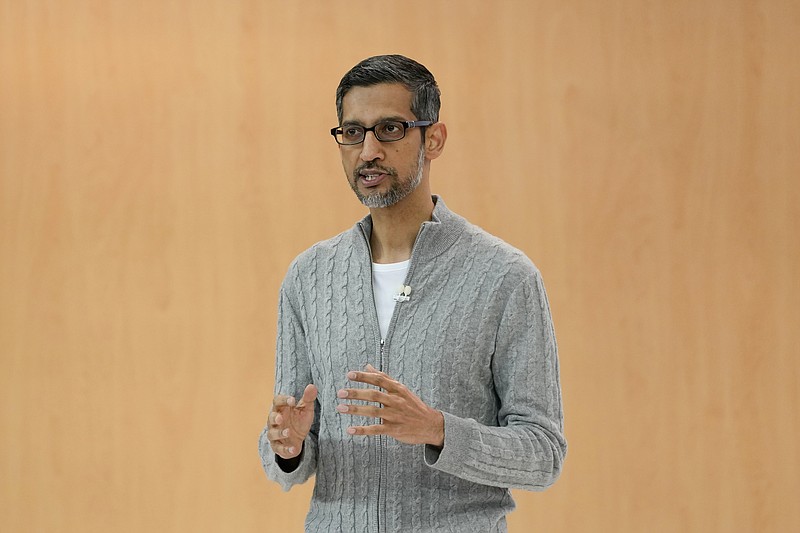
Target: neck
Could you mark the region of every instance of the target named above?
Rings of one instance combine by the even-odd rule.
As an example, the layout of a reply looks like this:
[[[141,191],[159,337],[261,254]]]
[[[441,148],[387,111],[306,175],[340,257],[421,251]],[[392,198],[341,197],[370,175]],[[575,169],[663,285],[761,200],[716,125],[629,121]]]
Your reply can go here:
[[[372,221],[372,232],[370,238],[370,244],[372,251],[373,261],[377,263],[392,263],[404,261],[410,259],[414,243],[422,223],[430,220],[434,208],[434,204],[429,190],[420,186],[411,194],[396,204],[386,208],[376,208],[370,210]]]

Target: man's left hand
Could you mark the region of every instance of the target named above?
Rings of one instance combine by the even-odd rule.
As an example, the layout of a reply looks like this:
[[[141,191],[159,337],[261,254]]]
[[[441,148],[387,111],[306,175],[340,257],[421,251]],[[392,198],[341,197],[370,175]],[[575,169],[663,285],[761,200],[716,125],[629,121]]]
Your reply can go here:
[[[442,448],[444,441],[444,418],[441,412],[428,406],[404,385],[368,364],[365,371],[350,371],[347,376],[351,381],[369,384],[379,387],[384,390],[364,389],[341,389],[336,396],[341,399],[374,402],[381,405],[356,405],[344,403],[337,405],[337,411],[344,414],[382,419],[382,424],[362,426],[350,426],[347,433],[354,435],[388,435],[405,444],[428,444]]]

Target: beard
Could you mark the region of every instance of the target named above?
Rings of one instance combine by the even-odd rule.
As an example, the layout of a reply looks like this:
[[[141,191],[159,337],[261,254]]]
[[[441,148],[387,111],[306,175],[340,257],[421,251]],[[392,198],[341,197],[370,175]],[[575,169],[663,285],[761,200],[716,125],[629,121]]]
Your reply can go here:
[[[369,208],[384,208],[394,205],[409,195],[418,187],[422,180],[425,155],[424,143],[420,148],[416,165],[404,180],[399,179],[396,169],[389,167],[383,167],[370,163],[366,163],[353,170],[353,179],[349,184],[361,203]],[[388,190],[382,193],[378,192],[367,194],[362,193],[358,188],[359,172],[367,168],[379,170],[390,178],[390,185]]]

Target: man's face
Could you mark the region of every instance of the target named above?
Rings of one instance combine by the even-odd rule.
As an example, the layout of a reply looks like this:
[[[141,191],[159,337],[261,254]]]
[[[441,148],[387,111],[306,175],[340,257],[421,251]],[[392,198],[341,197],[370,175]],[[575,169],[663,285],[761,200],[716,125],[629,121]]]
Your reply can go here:
[[[395,204],[413,192],[422,180],[425,156],[424,145],[420,128],[407,129],[405,138],[392,142],[382,142],[377,140],[373,132],[367,132],[362,144],[339,146],[344,169],[351,187],[361,202],[369,208],[387,207]],[[379,84],[366,87],[354,87],[344,97],[342,103],[342,126],[355,124],[368,127],[385,120],[412,121],[418,119],[411,112],[411,93],[402,84]]]

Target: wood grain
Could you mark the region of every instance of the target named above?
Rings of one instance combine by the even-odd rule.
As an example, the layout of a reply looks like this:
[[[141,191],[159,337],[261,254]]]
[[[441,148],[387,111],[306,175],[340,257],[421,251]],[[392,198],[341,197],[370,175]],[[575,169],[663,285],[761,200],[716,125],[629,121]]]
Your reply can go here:
[[[344,71],[369,54],[397,52],[419,59],[435,73],[443,92],[442,118],[450,132],[446,153],[433,166],[433,185],[453,209],[525,251],[543,271],[559,338],[569,454],[562,479],[547,493],[515,493],[519,508],[510,516],[510,531],[619,532],[662,531],[800,531],[800,397],[800,244],[800,102],[800,3],[786,1],[612,2],[363,2],[309,4],[248,0],[221,2],[0,1],[0,530],[18,532],[301,531],[312,484],[284,493],[261,472],[255,444],[271,397],[277,288],[292,257],[313,243],[345,229],[364,213],[347,188],[328,128],[335,126],[334,89]]]

